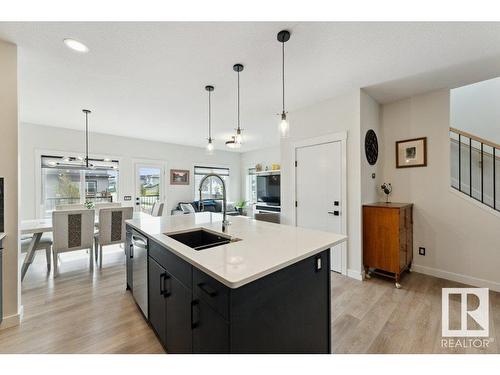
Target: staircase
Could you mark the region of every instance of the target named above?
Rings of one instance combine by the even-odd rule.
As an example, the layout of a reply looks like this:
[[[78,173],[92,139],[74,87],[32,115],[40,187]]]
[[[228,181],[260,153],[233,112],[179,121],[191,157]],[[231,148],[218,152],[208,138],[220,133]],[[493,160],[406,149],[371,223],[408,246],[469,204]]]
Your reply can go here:
[[[469,133],[454,128],[450,128],[450,149],[451,187],[493,209],[500,212],[500,145]]]

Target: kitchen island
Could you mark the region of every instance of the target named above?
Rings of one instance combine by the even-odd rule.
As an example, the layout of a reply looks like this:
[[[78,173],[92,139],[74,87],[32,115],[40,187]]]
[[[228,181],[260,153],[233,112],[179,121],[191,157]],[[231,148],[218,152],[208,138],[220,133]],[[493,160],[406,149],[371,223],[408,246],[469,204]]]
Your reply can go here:
[[[330,267],[330,248],[347,239],[342,235],[253,220],[245,217],[233,217],[224,234],[221,229],[222,215],[206,212],[166,217],[141,217],[127,221],[127,288],[131,290],[137,304],[168,353],[330,353],[331,340]]]

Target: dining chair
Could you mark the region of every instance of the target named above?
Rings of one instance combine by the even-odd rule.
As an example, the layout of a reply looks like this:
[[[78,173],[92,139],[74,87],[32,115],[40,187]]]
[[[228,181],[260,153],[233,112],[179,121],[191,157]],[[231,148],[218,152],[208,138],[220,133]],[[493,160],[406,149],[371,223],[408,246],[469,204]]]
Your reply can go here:
[[[55,209],[58,211],[63,210],[81,210],[86,208],[84,204],[59,204],[61,205],[56,205]]]
[[[47,271],[50,272],[51,268],[52,250],[52,246],[53,242],[50,234],[44,234],[39,241],[35,249],[35,251],[41,250],[45,250],[46,256],[47,267]],[[22,235],[20,240],[21,246],[21,253],[25,253],[27,252],[33,238],[31,235]]]
[[[106,208],[121,207],[122,205],[121,203],[117,202],[99,202],[94,204],[94,208],[97,209]],[[65,210],[78,209],[82,209],[86,208],[84,204],[63,204],[59,205],[56,205],[56,210]]]
[[[95,203],[95,209],[112,208],[121,207],[122,205],[121,203],[117,202],[97,202],[99,203]]]
[[[93,271],[94,264],[93,255],[95,210],[91,209],[84,209],[82,210],[69,210],[53,211],[52,215],[53,231],[53,241],[54,277],[58,277],[58,257],[60,253],[74,251],[84,249],[89,249],[89,260],[90,270]]]
[[[126,234],[125,227],[125,220],[132,219],[133,215],[133,207],[119,207],[117,208],[104,208],[99,210],[99,229],[97,233],[96,232],[94,237],[95,245],[95,257],[97,262],[99,257],[99,267],[102,268],[103,260],[103,246],[115,244],[124,243]]]
[[[160,217],[161,217],[163,213],[164,203],[156,201],[153,205],[151,212],[151,216]]]

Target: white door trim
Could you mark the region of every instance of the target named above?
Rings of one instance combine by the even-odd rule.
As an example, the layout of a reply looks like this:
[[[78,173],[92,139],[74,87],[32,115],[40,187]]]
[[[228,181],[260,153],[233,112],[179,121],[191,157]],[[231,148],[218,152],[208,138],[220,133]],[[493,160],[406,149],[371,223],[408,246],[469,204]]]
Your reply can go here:
[[[291,165],[293,182],[292,189],[292,194],[295,203],[297,196],[297,180],[295,164],[297,157],[297,149],[303,147],[320,145],[322,144],[336,142],[341,142],[342,167],[341,168],[342,179],[341,188],[342,204],[341,211],[342,209],[341,222],[342,234],[347,235],[347,152],[347,132],[345,131],[306,139],[292,143],[293,153],[294,158]],[[347,243],[346,241],[341,244],[342,258],[342,274],[347,276],[347,265],[348,261],[347,256]],[[294,212],[293,214],[294,226],[297,226],[297,209],[294,202],[293,207]]]

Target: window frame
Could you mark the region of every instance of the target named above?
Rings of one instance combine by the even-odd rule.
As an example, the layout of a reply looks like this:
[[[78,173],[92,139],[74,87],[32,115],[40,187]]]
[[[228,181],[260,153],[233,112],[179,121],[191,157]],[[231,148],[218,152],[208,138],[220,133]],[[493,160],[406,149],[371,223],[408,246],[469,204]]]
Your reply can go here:
[[[44,197],[43,193],[42,172],[42,157],[46,156],[63,158],[65,156],[81,155],[82,152],[71,150],[65,151],[49,149],[35,149],[34,165],[34,175],[35,195],[34,199],[35,209],[35,218],[42,219],[46,219],[45,215],[43,197]],[[107,154],[91,154],[88,159],[99,160],[109,159],[118,163],[116,183],[116,191],[117,201],[120,201],[121,193],[121,182],[120,166],[123,166],[123,158],[119,156]],[[85,183],[81,184],[80,186],[85,187]]]
[[[231,170],[229,166],[210,166],[204,165],[200,163],[193,166],[193,175],[194,197],[194,201],[199,200],[199,187],[197,181],[196,176],[205,175],[209,173],[216,173],[220,175],[224,178],[226,189],[226,200],[229,196],[229,193],[231,188],[230,183],[231,185]],[[207,173],[196,173],[197,169],[206,169],[212,171]],[[203,198],[203,200],[222,200],[222,198]],[[227,171],[227,174],[221,174],[216,172],[219,171]]]
[[[252,168],[247,168],[246,181],[246,192],[245,197],[248,204],[253,204],[257,203],[257,185],[256,177],[257,179],[256,168],[254,167],[250,167]],[[252,190],[252,185],[254,185],[256,190]],[[253,179],[253,184],[252,182]]]

